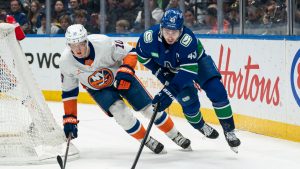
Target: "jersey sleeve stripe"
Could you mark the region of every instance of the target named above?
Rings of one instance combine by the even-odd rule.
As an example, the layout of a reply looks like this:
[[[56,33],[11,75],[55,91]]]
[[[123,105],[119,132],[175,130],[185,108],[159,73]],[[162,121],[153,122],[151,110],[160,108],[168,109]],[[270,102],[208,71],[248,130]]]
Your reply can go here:
[[[197,74],[198,74],[198,63],[194,63],[192,64],[184,64],[180,65],[180,70],[182,70],[190,73]]]
[[[66,99],[72,97],[76,97],[76,99],[79,93],[79,87],[76,87],[75,89],[68,91],[63,91],[62,94],[62,99]]]
[[[146,64],[151,61],[151,58],[144,58],[139,55],[138,56],[138,61],[143,64]]]
[[[62,99],[62,101],[66,101],[73,100],[77,99],[77,96],[73,97],[70,97]]]
[[[198,45],[197,46],[199,55],[197,59],[197,60],[200,59],[204,52],[204,49],[202,44],[200,40],[198,40]]]

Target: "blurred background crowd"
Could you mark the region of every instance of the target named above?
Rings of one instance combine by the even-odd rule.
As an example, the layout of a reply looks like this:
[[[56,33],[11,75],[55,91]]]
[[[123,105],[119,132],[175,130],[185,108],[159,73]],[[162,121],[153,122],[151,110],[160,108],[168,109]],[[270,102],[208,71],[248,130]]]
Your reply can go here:
[[[145,1],[147,1],[150,15],[149,26],[159,23],[163,15],[164,11],[168,8],[181,8],[184,12],[185,25],[191,29],[196,33],[205,34],[215,34],[219,33],[226,34],[241,34],[241,22],[243,22],[242,33],[247,34],[276,35],[288,35],[288,24],[293,26],[293,35],[300,35],[300,0],[243,0],[244,12],[241,18],[240,0],[222,0],[222,5],[218,4],[219,0],[51,0],[51,15],[50,34],[64,34],[66,29],[69,25],[78,23],[84,25],[89,33],[118,33],[122,34],[133,33],[142,33],[145,29]],[[26,34],[46,34],[46,0],[0,0],[0,23],[5,21],[6,15],[13,15]],[[293,13],[292,14],[292,25],[288,22],[288,2],[292,2]],[[105,9],[105,17],[101,17],[100,9]],[[105,32],[101,31],[101,23],[105,25]],[[101,4],[105,4],[106,8],[101,8]],[[104,18],[104,21],[100,21]],[[100,2],[105,1],[105,3]]]

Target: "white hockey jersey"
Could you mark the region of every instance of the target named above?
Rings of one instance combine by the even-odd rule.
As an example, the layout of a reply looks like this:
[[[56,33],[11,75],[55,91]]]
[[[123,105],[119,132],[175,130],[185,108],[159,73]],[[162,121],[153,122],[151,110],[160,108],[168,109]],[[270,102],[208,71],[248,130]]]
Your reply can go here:
[[[105,35],[94,34],[87,37],[89,42],[90,50],[90,56],[83,60],[87,63],[81,63],[79,59],[75,58],[72,54],[70,47],[66,47],[66,48],[62,54],[60,62],[60,68],[62,75],[62,88],[63,92],[67,92],[73,90],[79,86],[79,82],[88,88],[96,90],[100,90],[113,84],[115,75],[117,70],[122,63],[122,59],[132,50],[132,47],[125,43],[119,40],[113,40]],[[68,99],[67,97],[62,99]]]

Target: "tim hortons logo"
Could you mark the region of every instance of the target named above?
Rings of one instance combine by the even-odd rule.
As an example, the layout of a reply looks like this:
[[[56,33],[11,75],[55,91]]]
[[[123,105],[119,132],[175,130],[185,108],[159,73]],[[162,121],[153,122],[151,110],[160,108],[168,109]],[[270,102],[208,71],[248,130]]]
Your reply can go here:
[[[222,44],[221,46],[220,53],[219,57],[218,68],[223,77],[222,80],[225,87],[227,89],[228,95],[231,98],[235,96],[239,99],[250,100],[253,102],[256,101],[265,102],[268,104],[273,104],[274,106],[278,106],[280,102],[279,81],[280,79],[277,75],[276,79],[270,79],[266,77],[261,77],[256,73],[260,68],[259,64],[252,63],[252,59],[249,54],[248,59],[246,65],[237,72],[230,70],[230,60],[231,50],[232,49],[228,48],[226,58],[224,58],[225,62],[225,67],[222,68],[223,62],[223,54],[224,48]]]
[[[295,99],[299,107],[300,105],[300,49],[299,49],[294,58],[292,63],[291,68],[290,80],[292,92]]]

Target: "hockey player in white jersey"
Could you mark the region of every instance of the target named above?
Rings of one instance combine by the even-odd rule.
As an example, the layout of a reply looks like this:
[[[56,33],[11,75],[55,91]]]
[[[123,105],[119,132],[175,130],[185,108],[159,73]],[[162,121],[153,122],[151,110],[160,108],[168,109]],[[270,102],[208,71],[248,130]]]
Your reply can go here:
[[[62,96],[65,113],[63,117],[65,135],[72,134],[72,138],[76,138],[78,130],[77,127],[78,122],[77,117],[77,98],[79,91],[79,82],[85,88],[90,95],[108,116],[113,117],[120,126],[130,135],[141,142],[145,135],[145,129],[138,119],[134,117],[131,111],[124,103],[123,98],[125,98],[135,111],[141,111],[145,117],[150,118],[153,113],[153,108],[151,105],[151,97],[136,77],[134,69],[137,61],[137,56],[134,49],[120,40],[113,40],[106,36],[97,34],[87,36],[87,31],[81,24],[76,24],[68,27],[66,34],[67,46],[62,55],[60,62],[60,67],[62,79]],[[184,149],[190,149],[190,140],[186,138],[176,129],[172,120],[165,111],[158,112],[154,124],[178,145]],[[156,154],[165,152],[164,145],[159,142],[151,136],[147,138],[145,145]]]

